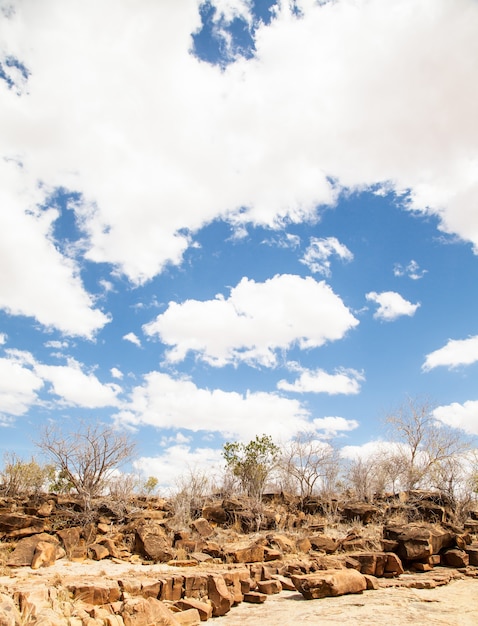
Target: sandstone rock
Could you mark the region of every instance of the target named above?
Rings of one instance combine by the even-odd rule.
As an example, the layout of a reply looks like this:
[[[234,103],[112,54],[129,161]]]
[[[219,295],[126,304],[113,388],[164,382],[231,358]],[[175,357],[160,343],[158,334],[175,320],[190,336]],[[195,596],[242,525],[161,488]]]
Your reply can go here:
[[[48,608],[52,608],[48,587],[45,585],[30,585],[32,586],[24,587],[15,593],[14,597],[18,603],[22,615],[27,615],[34,618],[43,610]]]
[[[214,532],[214,530],[209,523],[207,519],[203,518],[199,518],[194,520],[191,525],[194,529],[201,537],[206,538],[211,536]]]
[[[212,605],[208,602],[202,601],[192,598],[183,598],[174,604],[182,611],[189,609],[196,609],[198,612],[201,621],[206,621],[212,617],[213,610]]]
[[[201,599],[207,597],[208,580],[206,574],[185,574],[183,586],[184,590],[184,596],[188,598]]]
[[[343,517],[347,520],[353,521],[351,520],[359,519],[363,524],[367,524],[373,521],[377,517],[379,513],[379,509],[374,505],[366,503],[358,502],[356,503],[352,503],[343,508],[341,512]]]
[[[308,536],[312,549],[330,554],[336,551],[339,545],[338,541],[329,537],[322,535],[317,535],[313,536]]]
[[[469,557],[469,565],[476,566],[478,566],[478,547],[470,547],[466,549],[466,551]]]
[[[120,599],[121,595],[120,587],[116,581],[110,580],[95,579],[90,581],[86,580],[71,581],[66,584],[66,588],[72,593],[74,598],[93,605],[102,605],[114,602]]]
[[[45,533],[41,533],[39,534],[23,538],[18,541],[14,550],[9,556],[7,563],[10,566],[16,567],[23,566],[30,566],[32,563],[36,548],[39,542],[48,542],[55,545],[59,544],[58,539],[52,535]],[[59,557],[59,553],[57,553],[58,559]]]
[[[327,570],[303,576],[292,576],[292,581],[299,592],[307,599],[313,599],[355,593],[360,593],[366,590],[367,585],[365,577],[360,573],[353,569],[345,569],[343,570]]]
[[[169,562],[174,556],[170,541],[165,534],[164,530],[161,525],[151,522],[139,525],[136,531],[136,538],[135,547],[137,551],[145,557],[155,562]]]
[[[245,569],[237,569],[223,572],[222,574],[228,590],[232,596],[234,605],[243,602],[243,590],[242,581],[246,581],[250,580],[250,573],[248,569],[244,568]]]
[[[251,591],[245,594],[244,595],[244,602],[257,604],[261,604],[265,602],[267,598],[266,594],[255,591]]]
[[[216,617],[222,616],[229,612],[234,601],[233,596],[228,589],[225,581],[223,577],[215,574],[210,574],[208,577],[208,595],[213,607],[213,616]]]
[[[172,612],[168,609],[164,603],[154,598],[133,598],[125,601],[122,613],[122,616],[125,626],[179,626],[180,624]]]
[[[272,534],[268,534],[266,538],[268,541],[270,546],[274,548],[278,548],[282,553],[287,554],[296,552],[297,548],[296,542],[293,538],[283,534],[276,533]]]
[[[408,524],[397,526],[386,526],[384,529],[384,538],[394,540],[398,542],[397,552],[401,559],[408,561],[418,561],[426,559],[433,554],[437,554],[444,548],[453,546],[455,542],[455,533],[438,526],[429,524]]]
[[[215,504],[206,506],[202,510],[202,517],[211,522],[218,524],[225,524],[227,521],[227,516],[226,512],[224,508],[221,504]]]
[[[88,552],[90,556],[95,560],[101,560],[110,556],[109,551],[106,546],[101,544],[95,543],[88,547]]]
[[[0,626],[21,626],[23,622],[21,614],[12,598],[4,594],[0,593]]]
[[[35,516],[12,513],[0,513],[0,535],[4,535],[8,537],[21,537],[43,532],[46,528],[46,520]]]
[[[279,581],[283,590],[291,591],[295,591],[295,587],[290,578],[278,574],[273,576],[274,579]]]
[[[175,601],[180,600],[183,594],[184,576],[177,574],[179,575],[171,575],[167,577],[160,579],[161,583],[161,590],[159,598],[162,601]]]
[[[469,564],[469,556],[464,550],[456,549],[450,549],[443,552],[443,560],[445,564],[451,567],[460,568],[467,567]]]
[[[396,576],[404,573],[403,567],[398,555],[393,553],[375,552],[354,552],[351,556],[358,564],[357,570],[366,575],[370,575],[380,577],[387,575],[387,577]]]
[[[255,542],[251,543],[247,542],[241,542],[243,543],[234,544],[226,546],[224,550],[225,555],[231,559],[234,563],[251,563],[264,561],[264,546]]]
[[[41,611],[36,617],[35,622],[35,626],[68,626],[68,619],[64,616],[58,613],[51,608],[46,608]]]
[[[201,619],[200,615],[197,609],[193,608],[179,612],[175,614],[175,618],[181,626],[199,626]]]
[[[32,569],[38,569],[41,567],[47,567],[51,566],[55,563],[57,556],[57,547],[55,544],[45,541],[39,541],[36,546],[34,554],[32,559],[31,566]]]
[[[281,583],[277,580],[271,579],[273,580],[262,581],[258,581],[257,584],[258,591],[267,595],[271,595],[279,593],[282,591],[282,587]]]
[[[54,507],[54,503],[51,501],[47,501],[49,502],[43,502],[37,510],[35,515],[42,517],[46,517],[50,516],[52,512]]]
[[[76,527],[71,527],[57,531],[57,534],[60,538],[62,542],[68,556],[70,556],[71,550],[79,545],[80,541],[80,529]]]

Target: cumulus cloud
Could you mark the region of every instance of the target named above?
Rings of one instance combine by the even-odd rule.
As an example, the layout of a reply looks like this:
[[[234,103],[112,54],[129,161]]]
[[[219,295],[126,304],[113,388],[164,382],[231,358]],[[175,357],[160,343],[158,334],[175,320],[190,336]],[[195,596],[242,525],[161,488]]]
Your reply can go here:
[[[226,299],[221,295],[210,301],[188,300],[182,303],[170,302],[168,308],[153,321],[143,327],[145,334],[159,337],[163,343],[173,346],[167,356],[171,362],[180,362],[191,351],[210,364],[216,366],[243,361],[271,367],[276,364],[276,351],[297,346],[302,349],[316,348],[327,342],[343,338],[347,331],[355,327],[358,321],[340,299],[325,282],[317,282],[310,277],[304,278],[293,275],[278,275],[261,284],[244,277],[237,286],[231,289],[230,296]]]
[[[331,276],[331,263],[330,258],[334,256],[343,261],[352,261],[353,255],[345,245],[339,242],[337,238],[333,237],[323,238],[319,238],[311,237],[310,244],[300,261],[308,267],[314,273],[319,273],[327,276]]]
[[[219,474],[224,464],[220,449],[204,448],[193,449],[186,444],[169,445],[163,453],[155,457],[142,457],[134,461],[133,466],[145,476],[154,476],[158,478],[160,487],[168,492],[172,492],[193,473],[197,475],[206,474],[213,481],[216,473]]]
[[[124,378],[123,377],[123,373],[118,368],[114,367],[112,368],[111,368],[110,372],[113,378],[120,379]]]
[[[366,299],[379,305],[377,310],[374,314],[374,318],[386,321],[393,321],[402,316],[413,316],[418,308],[420,307],[420,303],[413,304],[402,297],[399,293],[391,291],[381,292],[382,293],[372,292],[366,293]]]
[[[0,242],[2,271],[0,275],[0,308],[12,315],[24,315],[33,318],[47,328],[55,328],[66,334],[90,338],[109,321],[108,316],[94,306],[94,301],[81,282],[79,268],[73,260],[62,255],[52,242],[52,225],[59,215],[55,209],[42,210],[37,207],[47,200],[41,190],[35,189],[28,193],[25,189],[28,185],[22,168],[16,163],[2,159],[0,153],[0,178],[2,182],[0,189]]]
[[[36,363],[34,367],[36,373],[45,381],[51,384],[51,392],[60,398],[65,405],[89,408],[98,408],[110,406],[118,406],[119,402],[117,396],[121,389],[118,385],[110,383],[103,384],[93,373],[84,372],[81,365],[73,359],[69,359],[68,364],[55,366]]]
[[[26,366],[19,359],[8,357],[10,358],[0,358],[0,414],[5,414],[8,416],[20,416],[27,412],[30,407],[37,401],[37,393],[43,386],[43,381],[39,375]],[[3,421],[1,415],[0,416],[0,421]]]
[[[118,423],[134,427],[149,425],[159,429],[164,428],[184,429],[196,432],[201,431],[213,431],[221,433],[225,437],[249,441],[255,437],[260,419],[260,431],[282,440],[290,439],[296,432],[310,430],[308,421],[309,413],[298,401],[285,398],[273,393],[259,392],[250,392],[243,394],[215,389],[199,388],[189,379],[175,378],[162,372],[151,372],[144,377],[144,383],[134,388],[128,401],[115,417]]]
[[[328,417],[314,419],[312,423],[317,431],[323,431],[326,437],[334,437],[343,432],[347,432],[355,429],[359,427],[359,423],[355,420],[348,420],[342,417],[336,416],[326,416]]]
[[[342,368],[331,374],[321,369],[313,370],[303,369],[299,367],[300,376],[291,384],[285,380],[280,380],[277,385],[278,389],[285,391],[290,391],[300,393],[326,393],[330,395],[341,394],[351,395],[359,393],[361,388],[360,383],[365,380],[364,374],[353,369]]]
[[[453,428],[461,429],[470,434],[474,435],[478,435],[478,422],[477,418],[478,412],[478,401],[469,400],[461,404],[457,402],[435,408],[433,412],[434,417],[441,422]]]
[[[84,291],[73,263],[55,251],[44,221],[25,212],[45,202],[45,189],[65,188],[82,194],[74,208],[85,238],[89,260],[110,263],[136,283],[144,283],[170,263],[180,264],[196,230],[218,218],[228,218],[240,228],[247,222],[275,228],[317,217],[317,205],[333,205],[341,188],[358,189],[388,181],[397,193],[408,191],[408,208],[438,216],[442,228],[478,245],[477,183],[478,135],[475,119],[478,100],[475,61],[478,55],[478,4],[473,0],[397,0],[392,8],[381,0],[298,2],[300,18],[293,15],[291,3],[281,2],[269,24],[256,24],[253,30],[255,57],[238,59],[222,71],[193,57],[191,35],[201,28],[198,2],[102,2],[45,0],[41,3],[13,1],[9,19],[3,15],[2,57],[18,58],[30,72],[20,96],[2,80],[0,86],[2,153],[7,159],[21,155],[22,168],[2,160],[2,205],[8,206],[1,229],[2,246],[12,261],[12,272],[2,278],[2,307],[11,312],[34,316],[43,324],[56,326],[67,332],[90,336],[107,321]],[[247,1],[216,0],[217,16],[226,23],[237,16],[252,20]],[[15,248],[35,249],[35,255],[16,255],[11,231],[23,233]],[[13,275],[21,289],[9,290]],[[47,268],[40,277],[37,267]]]
[[[425,362],[422,367],[423,371],[428,371],[436,367],[443,366],[451,368],[457,367],[463,365],[470,365],[478,361],[478,336],[473,336],[463,340],[454,340],[450,339],[445,346],[430,353],[426,357]]]

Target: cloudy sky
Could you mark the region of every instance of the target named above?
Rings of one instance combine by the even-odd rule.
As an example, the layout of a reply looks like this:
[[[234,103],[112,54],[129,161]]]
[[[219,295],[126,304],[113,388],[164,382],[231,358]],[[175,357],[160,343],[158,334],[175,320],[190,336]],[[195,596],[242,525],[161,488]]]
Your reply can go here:
[[[12,450],[24,458],[32,454],[39,427],[50,419],[72,429],[79,420],[99,420],[125,428],[138,443],[136,468],[166,484],[186,468],[218,465],[222,443],[266,433],[283,443],[302,430],[333,438],[342,446],[364,447],[382,436],[381,419],[408,396],[427,396],[436,406],[437,419],[478,435],[478,0],[107,0],[0,0],[0,452]]]

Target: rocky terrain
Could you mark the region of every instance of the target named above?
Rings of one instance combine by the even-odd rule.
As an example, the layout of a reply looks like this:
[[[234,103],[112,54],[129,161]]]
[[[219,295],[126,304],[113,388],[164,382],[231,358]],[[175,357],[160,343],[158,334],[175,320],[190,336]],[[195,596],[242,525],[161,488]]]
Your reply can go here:
[[[261,505],[243,498],[210,498],[189,508],[187,518],[178,515],[170,501],[155,497],[132,498],[127,503],[106,499],[96,501],[90,510],[85,510],[78,498],[49,494],[26,498],[0,498],[0,626],[146,626],[154,624],[194,624],[211,619],[230,624],[277,621],[274,610],[285,612],[285,602],[296,610],[313,600],[301,619],[291,614],[289,623],[306,623],[306,614],[317,620],[316,607],[320,607],[321,624],[325,607],[335,601],[331,619],[340,607],[356,608],[374,603],[366,599],[398,591],[410,594],[434,593],[449,583],[478,585],[478,512],[471,511],[464,523],[456,519],[452,508],[443,497],[433,493],[416,492],[372,503],[327,501],[311,498],[304,502],[279,494],[267,496]],[[448,625],[474,623],[460,620],[456,606],[446,621]],[[469,602],[462,610],[468,614],[472,607]],[[443,612],[432,623],[441,623]],[[375,623],[369,615],[366,623]]]

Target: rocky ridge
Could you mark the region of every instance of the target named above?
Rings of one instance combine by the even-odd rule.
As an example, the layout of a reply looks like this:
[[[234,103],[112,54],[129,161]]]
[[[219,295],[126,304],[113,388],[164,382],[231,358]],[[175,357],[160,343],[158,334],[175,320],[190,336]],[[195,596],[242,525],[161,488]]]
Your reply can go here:
[[[243,498],[211,498],[191,513],[193,519],[187,526],[176,518],[170,502],[160,498],[136,498],[125,504],[106,499],[96,502],[93,510],[85,511],[77,498],[48,494],[22,499],[0,498],[0,532],[4,574],[0,579],[0,626],[50,625],[67,626],[146,626],[154,624],[194,624],[224,615],[241,602],[262,604],[271,595],[286,590],[298,592],[308,599],[362,592],[388,586],[436,587],[463,576],[478,577],[478,514],[472,512],[464,524],[458,524],[450,507],[439,494],[416,492],[405,497],[385,499],[379,503],[333,502],[334,517],[331,525],[330,504],[313,497],[304,503],[281,494],[266,497],[262,506]]]

